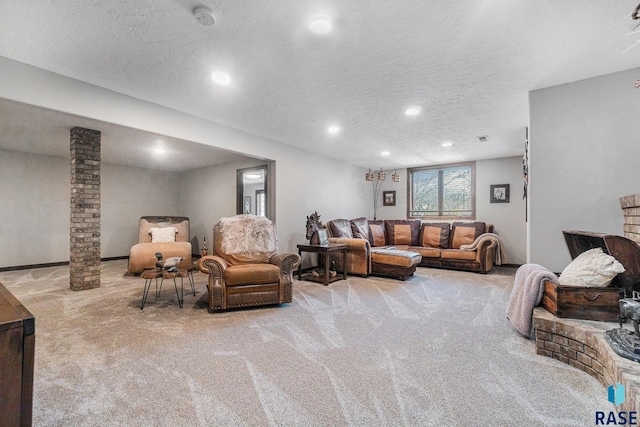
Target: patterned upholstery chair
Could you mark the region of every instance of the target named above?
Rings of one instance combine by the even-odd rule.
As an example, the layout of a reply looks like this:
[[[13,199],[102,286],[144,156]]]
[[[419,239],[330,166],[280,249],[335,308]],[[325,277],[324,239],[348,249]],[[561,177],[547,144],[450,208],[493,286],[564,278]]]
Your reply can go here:
[[[267,218],[253,215],[238,215],[233,217],[223,218],[213,227],[213,255],[202,257],[197,264],[201,272],[208,274],[208,299],[209,313],[233,308],[288,303],[292,302],[292,273],[300,262],[300,256],[295,253],[286,253],[278,254],[278,242],[275,224]]]

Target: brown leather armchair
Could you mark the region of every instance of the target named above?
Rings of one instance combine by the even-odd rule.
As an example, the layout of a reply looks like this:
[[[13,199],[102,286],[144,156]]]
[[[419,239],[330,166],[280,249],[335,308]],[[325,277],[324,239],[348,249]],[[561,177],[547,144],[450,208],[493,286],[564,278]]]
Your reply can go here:
[[[139,221],[139,230],[138,243],[133,246],[130,251],[128,266],[128,272],[134,274],[142,273],[146,269],[153,269],[156,265],[156,260],[155,253],[161,252],[165,260],[170,257],[179,257],[183,258],[178,267],[187,269],[192,267],[192,246],[190,242],[190,222],[188,217],[160,216],[142,216]],[[162,228],[171,227],[175,228],[175,241],[167,242],[153,242],[152,233],[152,229]]]
[[[300,256],[295,253],[286,253],[278,254],[278,242],[275,224],[267,218],[253,215],[237,215],[233,217],[223,218],[213,227],[213,255],[202,257],[197,264],[201,272],[208,274],[208,299],[209,313],[233,308],[288,303],[292,302],[292,273],[300,262]]]

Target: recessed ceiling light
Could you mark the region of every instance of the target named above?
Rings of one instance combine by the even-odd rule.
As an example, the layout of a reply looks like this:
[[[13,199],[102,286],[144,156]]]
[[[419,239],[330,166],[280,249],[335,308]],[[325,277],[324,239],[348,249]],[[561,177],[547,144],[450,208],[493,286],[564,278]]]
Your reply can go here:
[[[229,75],[223,72],[220,71],[216,71],[212,73],[212,78],[215,83],[223,85],[229,84],[231,80]]]
[[[327,129],[328,133],[332,134],[336,134],[340,132],[341,130],[341,128],[339,126],[333,125]]]
[[[165,153],[167,151],[164,148],[160,147],[157,148],[156,149],[155,147],[154,152],[157,154],[161,155]]]
[[[442,143],[441,146],[447,148],[453,146],[453,142],[449,141],[446,141]]]
[[[329,18],[325,16],[316,16],[310,21],[309,28],[312,33],[319,35],[325,35],[329,33],[332,28],[332,24]]]
[[[246,174],[245,177],[251,179],[256,179],[261,178],[261,176],[260,174],[250,173],[251,174]]]
[[[390,156],[391,153],[388,151],[383,151],[382,153],[381,151],[381,156],[385,157]]]
[[[406,115],[413,116],[418,114],[421,112],[421,108],[419,107],[411,107],[406,110]]]

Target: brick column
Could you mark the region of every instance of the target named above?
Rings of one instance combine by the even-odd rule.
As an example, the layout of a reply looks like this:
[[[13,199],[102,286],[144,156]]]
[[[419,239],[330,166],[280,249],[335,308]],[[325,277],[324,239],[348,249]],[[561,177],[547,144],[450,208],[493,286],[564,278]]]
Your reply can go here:
[[[100,164],[101,132],[78,127],[73,127],[70,132],[71,166],[71,203],[70,226],[70,288],[75,291],[100,287],[100,213],[101,209],[100,190]]]
[[[624,222],[624,236],[629,239],[639,244],[640,244],[640,194],[625,196],[619,199],[622,210],[623,208]]]

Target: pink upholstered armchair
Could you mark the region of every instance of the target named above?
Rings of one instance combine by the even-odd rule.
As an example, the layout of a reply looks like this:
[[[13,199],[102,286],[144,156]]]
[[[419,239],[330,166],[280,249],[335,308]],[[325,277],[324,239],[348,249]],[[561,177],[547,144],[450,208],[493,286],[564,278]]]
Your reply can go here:
[[[278,254],[278,242],[275,224],[267,218],[253,215],[238,215],[233,217],[223,218],[214,226],[213,235],[214,243],[213,247],[214,255],[205,256],[199,260],[198,265],[201,272],[208,274],[208,303],[210,312],[234,308],[287,303],[292,302],[292,273],[301,260],[297,253],[286,253]]]

